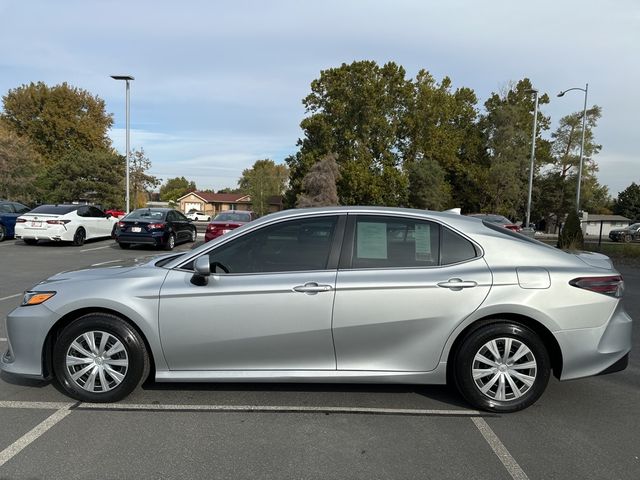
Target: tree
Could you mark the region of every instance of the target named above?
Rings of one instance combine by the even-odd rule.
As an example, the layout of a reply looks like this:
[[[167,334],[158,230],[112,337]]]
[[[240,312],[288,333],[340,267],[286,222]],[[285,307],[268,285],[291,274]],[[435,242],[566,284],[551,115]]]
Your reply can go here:
[[[4,111],[0,117],[12,131],[30,141],[34,148],[44,159],[49,164],[61,159],[72,152],[89,152],[99,150],[108,150],[112,144],[107,133],[113,122],[112,116],[106,113],[104,101],[85,90],[64,83],[51,87],[42,82],[37,82],[11,89],[3,98]]]
[[[480,127],[483,133],[487,159],[487,166],[483,181],[484,198],[481,207],[483,211],[498,213],[511,218],[521,218],[525,214],[530,164],[531,136],[535,104],[531,92],[532,86],[530,80],[525,78],[510,86],[503,93],[493,93],[485,103],[486,112],[480,119]],[[537,149],[535,169],[550,160],[542,155],[549,150],[546,141],[540,138],[540,134],[549,127],[550,119],[539,112],[536,142]],[[539,97],[539,104],[543,105],[549,102],[548,94],[544,94]]]
[[[338,205],[337,182],[340,177],[339,168],[334,154],[329,154],[313,165],[302,181],[302,186],[303,192],[299,194],[296,204],[298,208],[329,206],[333,206]]]
[[[414,162],[408,167],[409,187],[409,206],[420,209],[443,210],[450,206],[451,198],[451,189],[450,185],[446,180],[446,172],[436,160],[424,158]]]
[[[81,200],[88,200],[94,203],[111,206],[122,204],[124,180],[125,157],[112,152],[100,151],[83,152],[79,151],[72,151],[53,165],[49,166],[41,180],[43,187],[46,192],[46,201],[53,203],[60,203]]]
[[[197,190],[195,182],[189,181],[184,177],[176,177],[167,180],[165,184],[160,187],[160,199],[167,202],[174,201],[190,192]]]
[[[26,138],[21,138],[7,128],[4,124],[0,121],[0,197],[28,204],[35,203],[40,196],[37,184],[37,178],[42,166],[42,159]]]
[[[276,165],[274,161],[269,159],[257,160],[252,167],[243,171],[238,183],[241,190],[250,195],[252,202],[252,209],[260,216],[269,213],[269,198],[275,196],[282,196],[286,188],[289,171],[285,165]]]
[[[622,215],[635,221],[640,221],[640,185],[633,182],[630,186],[618,194],[618,196],[613,205],[613,211],[615,214]]]
[[[374,61],[359,61],[322,71],[319,78],[311,82],[311,93],[302,101],[308,115],[300,124],[305,136],[298,143],[300,151],[286,159],[290,172],[290,190],[287,197],[288,203],[293,205],[302,189],[302,180],[312,166],[325,155],[335,152],[342,176],[338,182],[338,196],[341,204],[398,205],[406,204],[407,188],[406,174],[402,170],[401,149],[406,133],[403,120],[412,91],[411,84],[405,78],[405,70],[391,61],[380,68]]]
[[[572,250],[578,250],[583,248],[584,240],[579,218],[575,209],[572,209],[568,215],[564,226],[558,238],[558,248]]]
[[[240,190],[242,189],[236,188],[226,187],[222,189],[221,189],[214,193],[223,194],[237,194],[244,193]]]
[[[130,156],[130,185],[133,202],[133,209],[145,206],[148,199],[148,192],[158,186],[162,182],[156,177],[148,174],[147,172],[151,167],[151,160],[145,155],[144,148],[139,150],[134,150]]]

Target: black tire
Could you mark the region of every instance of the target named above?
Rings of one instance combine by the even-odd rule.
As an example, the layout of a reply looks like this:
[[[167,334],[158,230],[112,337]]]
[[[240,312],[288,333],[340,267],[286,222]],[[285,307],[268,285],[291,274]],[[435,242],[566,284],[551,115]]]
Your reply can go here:
[[[121,249],[128,249],[130,248],[131,244],[127,243],[118,243]]]
[[[176,243],[176,239],[175,234],[171,233],[168,238],[166,243],[165,244],[164,249],[170,251],[174,248]]]
[[[521,410],[533,404],[543,393],[550,377],[551,365],[549,354],[544,344],[538,335],[523,324],[511,321],[497,321],[483,326],[470,332],[460,345],[454,358],[454,376],[456,385],[462,396],[474,407],[483,410],[503,413]],[[528,353],[514,362],[495,361],[497,357],[490,358],[490,351],[486,347],[493,339],[500,355],[504,355],[505,348],[508,343],[512,344],[510,352],[515,356],[515,349],[522,345],[528,349]],[[494,361],[497,367],[479,360],[475,356],[486,352],[488,359]],[[483,370],[487,372],[485,376],[474,380],[473,371],[476,366],[478,371]],[[515,375],[527,379],[534,377],[530,386]],[[525,368],[535,360],[535,368]],[[487,394],[480,390],[488,387]],[[501,385],[504,385],[504,390],[500,391]],[[509,379],[514,382],[512,386]]]
[[[74,235],[73,240],[72,242],[73,246],[80,246],[84,245],[86,238],[86,232],[83,227],[78,227]]]
[[[629,234],[625,234],[623,238],[624,243],[630,243],[632,240],[632,236]]]
[[[4,226],[2,225],[0,225],[0,242],[4,241],[6,237],[6,230]]]
[[[197,230],[194,228],[191,232],[189,241],[192,242],[192,243],[197,241]]]
[[[34,239],[23,239],[24,243],[28,245],[36,245],[38,242],[38,240]]]
[[[102,313],[91,313],[81,317],[63,329],[54,346],[53,357],[53,368],[56,380],[69,396],[79,401],[101,403],[118,401],[126,397],[145,380],[149,372],[150,364],[148,353],[143,340],[136,330],[120,318],[114,315]],[[84,388],[79,384],[84,381],[87,386],[87,380],[84,376],[90,376],[91,370],[80,377],[77,381],[73,379],[71,369],[76,369],[76,374],[83,366],[73,366],[67,367],[66,361],[67,353],[73,351],[74,356],[79,355],[71,344],[84,334],[94,332],[100,336],[104,335],[117,340],[124,346],[124,351],[116,354],[127,362],[127,367],[119,366],[120,371],[124,375],[120,382],[109,390],[101,391],[96,390],[104,388],[100,383],[102,378],[98,375],[94,375],[96,384],[93,391]],[[107,371],[104,375],[107,384],[115,382],[115,377],[110,377]]]

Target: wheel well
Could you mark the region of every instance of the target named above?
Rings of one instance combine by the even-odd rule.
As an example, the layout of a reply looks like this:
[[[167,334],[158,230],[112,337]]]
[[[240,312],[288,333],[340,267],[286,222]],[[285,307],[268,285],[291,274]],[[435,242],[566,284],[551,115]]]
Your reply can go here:
[[[43,348],[42,357],[42,362],[43,376],[50,379],[53,375],[52,361],[53,353],[53,348],[56,340],[64,328],[77,319],[87,314],[94,313],[105,313],[117,316],[134,328],[143,340],[146,349],[148,353],[150,365],[149,376],[155,375],[155,364],[152,351],[145,335],[135,323],[119,312],[104,308],[97,308],[93,307],[76,310],[67,314],[58,320],[52,327],[46,337]]]
[[[448,381],[453,380],[453,369],[457,352],[464,339],[472,332],[486,325],[506,321],[513,321],[524,325],[535,332],[542,340],[548,351],[554,376],[559,379],[562,372],[563,362],[561,350],[557,341],[551,332],[543,325],[532,318],[516,314],[500,314],[486,317],[479,319],[465,328],[456,338],[450,350],[447,361],[447,377]]]

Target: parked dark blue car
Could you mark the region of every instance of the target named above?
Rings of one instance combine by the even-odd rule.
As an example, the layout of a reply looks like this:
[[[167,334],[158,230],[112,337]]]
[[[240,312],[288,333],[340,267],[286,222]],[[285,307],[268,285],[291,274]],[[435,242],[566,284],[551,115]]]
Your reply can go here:
[[[32,209],[17,202],[4,201],[0,200],[0,242],[6,239],[13,238],[14,236],[14,229],[17,217],[28,212]]]

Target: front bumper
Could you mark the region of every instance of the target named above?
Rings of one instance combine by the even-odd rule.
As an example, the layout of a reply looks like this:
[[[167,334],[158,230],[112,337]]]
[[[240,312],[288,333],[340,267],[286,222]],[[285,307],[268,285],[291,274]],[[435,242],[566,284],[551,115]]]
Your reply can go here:
[[[28,307],[18,307],[9,314],[6,319],[7,333],[9,345],[8,351],[0,354],[0,370],[10,373],[33,378],[43,378],[43,356],[45,340],[49,331],[60,317],[42,304]]]
[[[600,327],[590,328],[565,330],[553,332],[562,351],[563,365],[560,380],[568,380],[618,371],[624,368],[624,357],[628,355],[631,349],[632,320],[619,303],[609,321]]]

